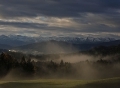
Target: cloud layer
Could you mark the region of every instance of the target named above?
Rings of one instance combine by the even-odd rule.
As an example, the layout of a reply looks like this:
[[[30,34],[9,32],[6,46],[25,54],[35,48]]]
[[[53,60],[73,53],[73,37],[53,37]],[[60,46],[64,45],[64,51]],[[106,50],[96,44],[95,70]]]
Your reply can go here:
[[[0,0],[0,34],[4,34],[8,35],[9,34],[20,34],[24,33],[26,35],[35,35],[54,36],[61,36],[59,35],[66,36],[70,36],[74,35],[74,36],[85,33],[85,34],[88,33],[104,33],[108,34],[115,33],[119,34],[120,32],[120,24],[119,26],[120,20],[120,0]]]

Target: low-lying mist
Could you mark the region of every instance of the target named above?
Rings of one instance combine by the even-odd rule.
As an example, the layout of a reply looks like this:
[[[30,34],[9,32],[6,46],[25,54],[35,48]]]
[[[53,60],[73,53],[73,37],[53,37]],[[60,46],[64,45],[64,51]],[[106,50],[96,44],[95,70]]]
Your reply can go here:
[[[115,56],[117,56],[118,55],[104,56],[100,56],[102,55],[97,56],[84,54],[73,54],[68,55],[69,54],[65,55],[60,55],[60,57],[55,59],[48,59],[41,62],[41,61],[35,58],[32,59],[35,60],[34,64],[37,68],[35,73],[29,76],[25,76],[29,74],[30,73],[24,73],[24,71],[21,67],[19,68],[14,69],[14,68],[9,71],[7,75],[2,78],[1,80],[13,80],[28,79],[32,79],[49,78],[55,78],[59,79],[63,78],[68,79],[99,79],[115,77],[119,77],[120,75],[120,62],[118,61],[116,62]],[[113,60],[115,59],[115,61]],[[114,56],[114,59],[113,58]]]
[[[42,54],[57,54],[70,53],[77,52],[81,50],[79,49],[77,43],[76,45],[74,44],[61,41],[57,41],[51,40],[52,41],[40,42],[32,44],[30,44],[22,46],[16,47],[10,50],[10,51],[19,52],[23,52],[27,54],[35,54],[33,55]]]
[[[64,56],[60,56],[59,61],[62,60],[64,60],[66,62],[73,63],[77,63],[81,61],[86,61],[87,60],[91,61],[95,60],[93,56],[90,56],[82,54],[80,55],[70,55]]]
[[[4,77],[2,77],[1,76],[2,80],[7,80],[26,79],[30,79],[49,78],[55,78],[78,79],[99,79],[115,77],[120,77],[120,53],[119,55],[118,50],[116,47],[115,50],[112,46],[112,50],[110,52],[111,47],[106,48],[106,50],[101,48],[98,48],[86,51],[80,52],[73,52],[72,49],[73,47],[70,46],[68,50],[66,47],[67,47],[67,44],[63,47],[59,45],[57,41],[57,44],[56,44],[49,42],[50,43],[46,44],[44,48],[45,52],[51,52],[46,54],[46,53],[43,54],[39,53],[35,53],[39,51],[29,50],[27,51],[29,52],[33,52],[31,53],[20,54],[16,52],[7,52],[13,55],[11,56],[6,54],[2,54],[0,57],[0,64],[2,64],[0,67],[1,72],[5,73]],[[33,48],[37,48],[39,45],[38,43],[38,46]],[[74,48],[75,51],[77,51],[77,49]],[[113,50],[116,52],[114,54]],[[43,50],[43,47],[40,49]],[[24,57],[21,55],[25,55]],[[15,58],[12,57],[16,56],[15,57]],[[18,59],[19,57],[19,61]]]

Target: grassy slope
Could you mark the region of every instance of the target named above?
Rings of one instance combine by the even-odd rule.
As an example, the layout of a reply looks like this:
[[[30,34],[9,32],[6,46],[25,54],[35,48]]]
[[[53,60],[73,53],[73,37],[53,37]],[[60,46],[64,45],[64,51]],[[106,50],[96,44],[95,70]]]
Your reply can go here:
[[[114,78],[112,79],[95,80],[89,81],[71,80],[62,80],[52,79],[54,80],[50,79],[32,80],[26,81],[28,80],[24,81],[17,81],[7,82],[3,81],[3,83],[1,80],[0,84],[0,88],[120,88],[120,78]]]

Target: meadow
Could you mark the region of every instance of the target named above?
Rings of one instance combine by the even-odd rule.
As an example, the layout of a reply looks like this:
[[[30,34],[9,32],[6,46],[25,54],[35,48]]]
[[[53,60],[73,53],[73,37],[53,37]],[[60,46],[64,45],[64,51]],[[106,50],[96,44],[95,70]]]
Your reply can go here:
[[[0,81],[0,88],[120,88],[120,78],[109,78],[111,79],[107,79],[91,80],[80,80],[64,79],[43,79],[33,80],[29,80],[13,81]]]

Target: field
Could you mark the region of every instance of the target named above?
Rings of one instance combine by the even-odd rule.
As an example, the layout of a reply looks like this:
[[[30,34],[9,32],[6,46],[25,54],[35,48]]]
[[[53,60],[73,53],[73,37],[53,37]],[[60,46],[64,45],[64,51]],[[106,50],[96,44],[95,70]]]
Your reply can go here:
[[[0,84],[0,88],[120,88],[120,78],[110,78],[112,79],[108,79],[94,80],[70,80],[66,79],[68,80],[64,79],[48,79],[32,80],[16,81],[1,81]]]

